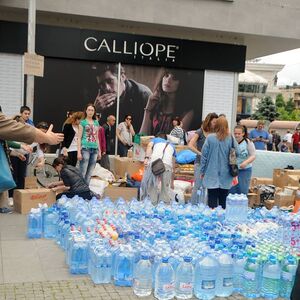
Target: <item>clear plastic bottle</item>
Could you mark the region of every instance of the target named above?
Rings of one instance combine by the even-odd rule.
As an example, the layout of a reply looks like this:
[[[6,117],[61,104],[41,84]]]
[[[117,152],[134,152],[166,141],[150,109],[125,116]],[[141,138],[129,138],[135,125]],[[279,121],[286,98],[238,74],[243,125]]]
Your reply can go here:
[[[280,285],[281,271],[280,265],[276,257],[272,255],[270,255],[267,262],[263,268],[262,277],[261,296],[265,298],[272,299],[278,298],[279,296]]]
[[[195,269],[195,281],[194,292],[195,296],[199,299],[205,300],[209,300],[214,298],[216,294],[216,284],[218,269],[219,268],[217,260],[211,255],[204,253],[203,256],[204,256],[201,260],[197,262]]]
[[[150,257],[149,254],[147,254],[143,253],[141,256],[141,260],[139,261],[137,265],[133,283],[133,290],[134,294],[140,297],[145,297],[151,295],[152,289],[152,265],[150,261]]]
[[[92,270],[91,274],[91,278],[95,284],[100,284],[109,283],[111,282],[112,264],[112,254],[108,248],[104,245],[100,245],[100,246],[95,248],[94,251],[94,256]]]
[[[219,267],[217,279],[217,281],[216,296],[221,297],[226,297],[230,296],[233,292],[233,261],[231,257],[226,250],[223,250],[223,253],[218,257]]]
[[[290,256],[287,256],[283,263],[282,267],[281,278],[280,295],[281,297],[286,299],[290,299],[290,297],[294,282],[297,268],[297,261],[292,255],[288,255]]]
[[[260,267],[259,261],[257,257],[249,257],[245,265],[243,278],[242,291],[242,295],[246,297],[251,299],[254,298],[258,298],[260,295],[259,291]]]
[[[28,215],[28,219],[27,234],[28,238],[41,238],[42,236],[42,213],[40,209],[38,208],[36,209],[31,209],[31,211]]]
[[[175,295],[175,273],[172,266],[168,261],[168,257],[164,257],[161,262],[157,268],[155,275],[155,286],[154,295],[157,299],[162,300],[166,300],[173,299]]]
[[[54,239],[56,235],[57,230],[58,218],[59,218],[57,213],[54,208],[50,208],[44,212],[44,237],[48,239]]]
[[[241,293],[242,291],[242,286],[244,270],[246,260],[242,252],[238,252],[235,256],[234,260],[233,275],[233,282],[234,292],[237,293]]]
[[[181,262],[178,266],[176,270],[176,279],[175,290],[176,298],[181,299],[189,299],[193,297],[194,275],[194,268],[192,262],[192,257],[186,256],[185,256],[183,262]]]

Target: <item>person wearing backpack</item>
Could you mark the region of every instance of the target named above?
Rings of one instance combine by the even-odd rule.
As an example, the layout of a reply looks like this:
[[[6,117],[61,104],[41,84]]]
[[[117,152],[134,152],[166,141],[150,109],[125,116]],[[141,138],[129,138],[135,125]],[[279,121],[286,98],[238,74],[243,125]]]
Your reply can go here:
[[[171,190],[174,186],[174,174],[176,151],[174,145],[168,142],[165,134],[159,133],[147,146],[146,154],[144,163],[145,165],[145,171],[141,185],[141,198],[149,197],[154,205],[158,204],[159,201],[163,201],[168,204],[170,203],[171,199]]]

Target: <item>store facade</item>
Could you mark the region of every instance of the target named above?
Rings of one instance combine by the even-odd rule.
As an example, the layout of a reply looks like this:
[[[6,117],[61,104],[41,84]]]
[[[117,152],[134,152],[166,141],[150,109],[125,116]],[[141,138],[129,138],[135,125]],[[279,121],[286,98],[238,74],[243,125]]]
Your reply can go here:
[[[82,110],[87,103],[96,102],[98,112],[102,114],[102,123],[108,114],[116,114],[117,91],[112,82],[118,75],[117,65],[121,63],[120,82],[120,122],[126,114],[132,114],[136,132],[142,131],[147,134],[152,134],[159,130],[168,130],[171,117],[178,116],[185,120],[186,130],[197,128],[205,115],[210,112],[224,113],[232,125],[235,120],[238,79],[238,73],[243,72],[245,67],[246,46],[206,42],[99,31],[84,29],[37,25],[36,44],[36,53],[45,57],[44,77],[36,77],[35,82],[34,120],[53,122],[56,128],[60,128],[65,118],[66,112],[70,110]],[[21,23],[0,21],[0,59],[2,86],[6,86],[5,98],[0,92],[1,107],[9,114],[16,113],[12,104],[17,100],[23,105],[25,81],[22,66],[22,58],[27,46],[27,24]],[[170,83],[165,83],[163,78],[171,74],[173,81],[178,84],[173,91]],[[151,118],[145,121],[145,114],[151,104],[157,110],[152,112]],[[164,95],[173,93],[173,105]],[[7,91],[8,86],[19,92],[9,95]],[[103,100],[105,94],[110,94],[109,104]],[[165,125],[160,127],[162,121]],[[9,81],[9,85],[4,83]]]

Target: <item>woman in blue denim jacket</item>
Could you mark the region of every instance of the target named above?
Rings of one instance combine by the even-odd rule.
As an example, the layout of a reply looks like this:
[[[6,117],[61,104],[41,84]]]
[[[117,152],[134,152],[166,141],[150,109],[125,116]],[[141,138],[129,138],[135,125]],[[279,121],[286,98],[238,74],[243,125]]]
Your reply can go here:
[[[214,208],[220,205],[224,208],[226,207],[226,198],[231,187],[233,178],[230,173],[229,164],[229,153],[233,143],[236,150],[238,153],[238,146],[234,138],[230,135],[228,123],[225,117],[219,117],[216,122],[215,129],[215,133],[208,135],[208,136],[202,149],[201,164],[200,169],[201,177],[203,180],[203,186],[208,189],[208,207]]]

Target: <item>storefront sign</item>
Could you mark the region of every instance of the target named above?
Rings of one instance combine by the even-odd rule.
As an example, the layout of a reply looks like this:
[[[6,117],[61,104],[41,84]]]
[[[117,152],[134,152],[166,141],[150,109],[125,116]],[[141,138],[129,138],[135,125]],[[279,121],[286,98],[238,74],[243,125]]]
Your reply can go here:
[[[243,72],[245,68],[246,47],[242,45],[238,45],[176,39],[138,35],[124,33],[106,32],[91,30],[72,28],[67,28],[41,25],[37,25],[36,36],[36,52],[46,57],[51,57],[94,61],[113,62],[120,62],[124,64],[159,66],[189,69],[200,70],[215,70],[237,72]],[[27,45],[27,24],[0,21],[0,52],[13,53],[25,53]]]

